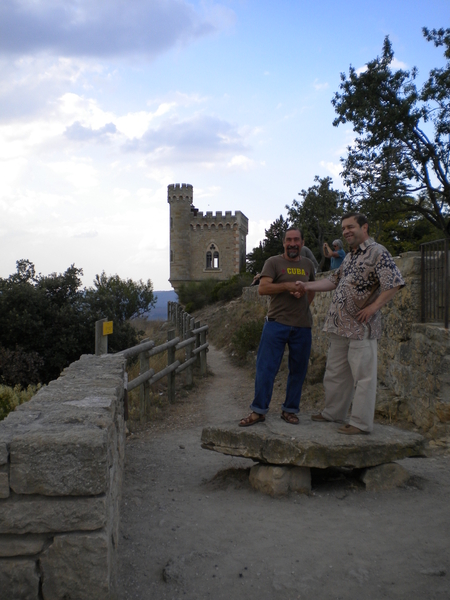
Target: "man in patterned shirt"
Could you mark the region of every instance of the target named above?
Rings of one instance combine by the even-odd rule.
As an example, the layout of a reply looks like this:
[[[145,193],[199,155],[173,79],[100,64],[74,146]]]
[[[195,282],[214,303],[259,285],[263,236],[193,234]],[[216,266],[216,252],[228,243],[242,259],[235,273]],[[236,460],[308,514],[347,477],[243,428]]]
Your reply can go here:
[[[377,341],[381,336],[381,309],[405,284],[401,274],[388,251],[369,236],[369,226],[366,216],[358,213],[350,213],[342,216],[342,231],[350,249],[339,269],[331,273],[328,278],[313,282],[298,283],[299,291],[335,291],[323,329],[330,334],[330,343],[324,380],[325,396],[325,406],[322,412],[311,417],[313,421],[345,423],[337,432],[350,435],[369,433],[373,430],[377,380]],[[346,424],[349,408],[352,403],[350,420]]]

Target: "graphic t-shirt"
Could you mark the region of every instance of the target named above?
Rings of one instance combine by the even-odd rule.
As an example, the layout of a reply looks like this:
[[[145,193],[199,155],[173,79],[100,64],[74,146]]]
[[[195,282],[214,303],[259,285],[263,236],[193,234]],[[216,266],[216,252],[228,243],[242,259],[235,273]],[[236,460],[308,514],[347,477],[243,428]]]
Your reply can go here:
[[[283,293],[270,295],[270,304],[268,313],[268,317],[282,324],[290,326],[312,328],[312,316],[309,307],[308,299],[306,294],[298,299],[289,292],[281,292]],[[306,282],[315,280],[313,263],[309,259],[302,257],[297,261],[287,260],[282,254],[268,259],[265,263],[260,277],[268,277],[272,279],[274,283],[279,283],[301,281]]]

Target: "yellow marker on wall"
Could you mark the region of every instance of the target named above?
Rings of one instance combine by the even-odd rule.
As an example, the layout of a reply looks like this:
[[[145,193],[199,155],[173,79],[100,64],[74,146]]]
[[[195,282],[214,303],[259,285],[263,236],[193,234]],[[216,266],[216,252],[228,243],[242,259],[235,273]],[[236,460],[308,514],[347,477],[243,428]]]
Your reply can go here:
[[[103,335],[109,335],[113,333],[113,321],[107,321],[103,323]]]

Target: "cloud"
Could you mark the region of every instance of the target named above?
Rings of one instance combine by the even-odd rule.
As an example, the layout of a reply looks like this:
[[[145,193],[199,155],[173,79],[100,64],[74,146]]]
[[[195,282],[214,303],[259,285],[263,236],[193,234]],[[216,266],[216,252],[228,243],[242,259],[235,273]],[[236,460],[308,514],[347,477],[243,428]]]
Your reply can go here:
[[[313,83],[313,87],[318,91],[324,90],[328,88],[329,86],[329,84],[327,82],[323,83],[319,83],[319,79],[315,79]]]
[[[0,55],[19,56],[43,53],[65,56],[94,56],[99,57],[133,55],[144,55],[152,57],[176,45],[187,43],[217,30],[217,18],[202,18],[186,0],[67,0],[42,0],[38,2],[31,0],[3,0],[0,4]]]
[[[90,127],[84,127],[78,120],[65,129],[64,135],[69,139],[76,141],[100,141],[102,142],[109,141],[111,135],[116,133],[117,129],[114,123],[109,123],[102,127],[95,130]]]
[[[340,174],[342,170],[342,165],[339,163],[335,163],[331,162],[321,161],[320,164],[323,167],[328,171],[335,177],[340,177]]]
[[[201,114],[182,120],[177,117],[170,118],[164,121],[159,127],[148,129],[141,138],[135,138],[124,145],[125,151],[146,153],[152,161],[204,162],[209,163],[214,160],[221,159],[236,153],[245,151],[247,147],[243,135],[235,125],[216,117]]]
[[[237,168],[244,170],[249,170],[256,167],[257,163],[253,160],[243,155],[235,155],[230,161],[227,166]]]

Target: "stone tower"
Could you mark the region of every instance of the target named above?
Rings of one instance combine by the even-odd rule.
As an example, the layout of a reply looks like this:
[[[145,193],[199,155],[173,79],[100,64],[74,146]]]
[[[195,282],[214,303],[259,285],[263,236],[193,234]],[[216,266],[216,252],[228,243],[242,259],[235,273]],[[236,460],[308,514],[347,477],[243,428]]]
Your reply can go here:
[[[231,211],[213,213],[208,211],[205,215],[193,206],[193,186],[189,184],[170,184],[168,188],[168,201],[170,208],[170,283],[176,292],[183,283],[191,281],[201,281],[209,278],[213,278],[219,281],[226,280],[231,276],[245,270],[246,252],[246,236],[248,232],[248,218],[238,210],[233,216]]]

